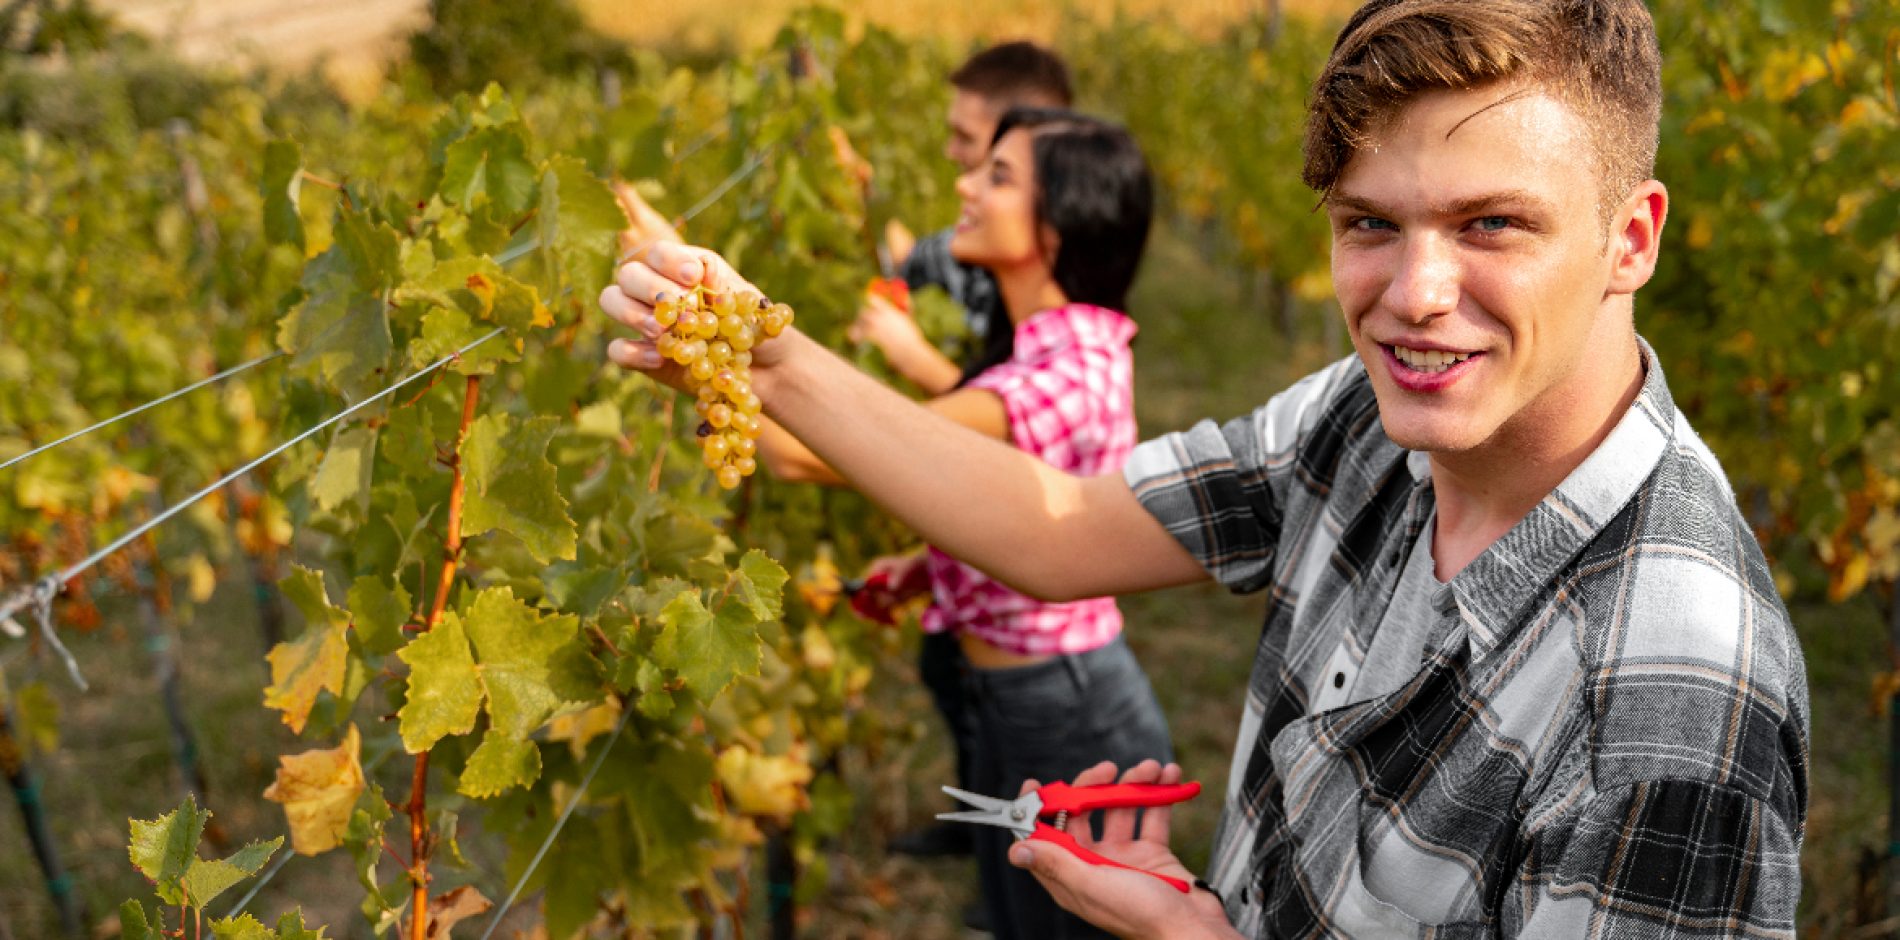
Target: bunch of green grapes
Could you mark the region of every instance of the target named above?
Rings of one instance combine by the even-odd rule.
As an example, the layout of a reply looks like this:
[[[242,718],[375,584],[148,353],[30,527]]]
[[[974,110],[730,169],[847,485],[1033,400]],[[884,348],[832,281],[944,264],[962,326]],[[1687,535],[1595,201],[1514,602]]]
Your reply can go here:
[[[789,305],[771,302],[755,292],[715,292],[698,285],[684,296],[664,299],[655,309],[656,320],[666,331],[655,342],[660,355],[686,368],[689,384],[696,396],[696,410],[702,420],[697,430],[706,466],[714,471],[721,488],[732,489],[756,470],[756,439],[760,432],[761,401],[751,388],[752,349],[764,339],[778,336],[794,319]]]

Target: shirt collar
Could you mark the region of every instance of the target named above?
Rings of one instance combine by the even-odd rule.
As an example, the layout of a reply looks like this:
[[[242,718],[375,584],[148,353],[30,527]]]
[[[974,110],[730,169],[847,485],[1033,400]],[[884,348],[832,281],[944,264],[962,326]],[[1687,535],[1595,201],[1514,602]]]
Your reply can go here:
[[[1086,304],[1072,303],[1038,312],[1016,326],[1012,359],[1027,360],[1070,345],[1126,345],[1138,330],[1134,321],[1122,313],[1107,308]]]
[[[1473,662],[1480,661],[1517,631],[1530,606],[1565,566],[1633,499],[1676,440],[1677,413],[1652,347],[1637,337],[1646,373],[1640,392],[1604,441],[1524,518],[1457,575],[1448,586],[1458,612],[1466,627]]]

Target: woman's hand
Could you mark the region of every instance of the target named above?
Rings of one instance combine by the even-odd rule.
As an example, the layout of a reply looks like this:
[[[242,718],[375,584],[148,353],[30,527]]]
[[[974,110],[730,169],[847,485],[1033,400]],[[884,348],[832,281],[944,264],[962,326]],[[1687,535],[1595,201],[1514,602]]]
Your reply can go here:
[[[865,305],[846,334],[855,343],[871,343],[881,351],[893,369],[932,396],[940,395],[955,387],[962,371],[926,338],[913,317],[883,298],[867,293]]]
[[[1009,862],[1032,872],[1062,907],[1123,938],[1240,938],[1228,922],[1218,901],[1209,892],[1197,890],[1185,895],[1157,879],[1141,873],[1091,865],[1059,846],[1036,840],[1015,843],[1009,850]],[[1171,807],[1146,808],[1137,834],[1137,808],[1103,810],[1101,839],[1094,838],[1085,820],[1073,820],[1068,831],[1081,846],[1120,863],[1191,882],[1195,877],[1168,848]],[[1120,783],[1178,784],[1182,775],[1179,765],[1148,760],[1122,774]],[[1079,787],[1116,783],[1116,765],[1105,761],[1077,776],[1072,785]],[[1039,781],[1025,781],[1021,792],[1025,794],[1040,786]]]
[[[685,291],[700,285],[715,291],[757,290],[711,250],[662,241],[651,246],[616,271],[615,283],[602,290],[598,303],[605,314],[634,331],[635,339],[616,339],[607,347],[608,358],[621,366],[643,372],[672,387],[684,389],[684,369],[662,358],[654,343],[663,331],[654,317],[654,306],[668,296],[683,295]],[[770,368],[784,356],[788,338],[797,334],[794,326],[778,337],[760,342],[752,349],[754,377]]]

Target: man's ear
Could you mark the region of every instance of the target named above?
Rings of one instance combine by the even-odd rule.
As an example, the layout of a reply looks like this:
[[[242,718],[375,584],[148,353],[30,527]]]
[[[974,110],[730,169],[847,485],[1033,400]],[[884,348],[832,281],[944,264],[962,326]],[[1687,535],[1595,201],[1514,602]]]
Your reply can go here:
[[[1654,273],[1658,260],[1669,201],[1667,190],[1661,182],[1651,179],[1637,185],[1626,198],[1613,217],[1608,246],[1613,262],[1608,289],[1611,294],[1630,294],[1644,286]]]

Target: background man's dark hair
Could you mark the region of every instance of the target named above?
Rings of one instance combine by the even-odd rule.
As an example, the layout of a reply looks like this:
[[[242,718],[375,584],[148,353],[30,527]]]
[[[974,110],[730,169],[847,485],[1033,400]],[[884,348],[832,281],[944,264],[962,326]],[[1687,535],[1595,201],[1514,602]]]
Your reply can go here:
[[[1072,91],[1067,67],[1061,58],[1051,50],[1026,41],[1014,41],[993,46],[975,54],[949,76],[953,87],[996,101],[1007,108],[1019,105],[1068,108],[1072,103]]]

